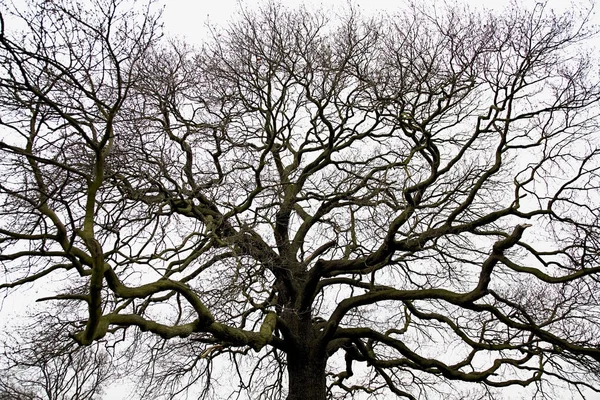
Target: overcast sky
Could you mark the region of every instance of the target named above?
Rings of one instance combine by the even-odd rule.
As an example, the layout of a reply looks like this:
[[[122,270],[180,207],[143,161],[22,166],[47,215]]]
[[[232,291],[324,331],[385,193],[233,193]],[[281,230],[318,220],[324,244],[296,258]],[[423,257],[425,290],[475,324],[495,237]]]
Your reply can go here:
[[[187,38],[191,42],[195,42],[206,33],[205,25],[207,21],[217,25],[224,23],[231,19],[240,8],[256,7],[262,1],[234,0],[219,0],[198,2],[187,0],[165,0],[166,5],[163,16],[166,30],[168,34]],[[380,11],[387,12],[393,12],[399,10],[403,4],[407,4],[411,1],[393,0],[280,0],[284,5],[291,7],[297,7],[303,4],[308,8],[317,8],[321,7],[327,10],[338,10],[349,4],[356,5],[367,13]],[[472,0],[459,0],[455,3],[468,4],[475,8],[483,8],[499,10],[516,3],[521,6],[532,7],[541,1],[531,0],[494,0],[490,1]],[[547,7],[554,9],[558,12],[575,4],[588,5],[593,3],[589,0],[547,0]],[[434,4],[433,0],[413,0],[418,4]],[[600,22],[597,12],[593,12],[592,18],[596,23]],[[453,0],[446,0],[447,4],[452,4]],[[443,0],[437,2],[443,4]],[[596,9],[600,7],[598,2]]]

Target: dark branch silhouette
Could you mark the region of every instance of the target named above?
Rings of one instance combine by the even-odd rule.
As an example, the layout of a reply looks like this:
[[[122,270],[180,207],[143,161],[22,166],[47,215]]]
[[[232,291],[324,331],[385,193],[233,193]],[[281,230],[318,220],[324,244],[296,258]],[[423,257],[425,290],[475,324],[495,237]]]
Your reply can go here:
[[[177,397],[189,389],[209,398],[219,397],[209,385],[226,364],[232,390],[242,396],[293,400],[395,395],[401,398],[492,398],[508,385],[530,387],[532,397],[543,398],[552,385],[564,385],[574,394],[600,392],[599,224],[598,65],[588,45],[595,32],[587,20],[589,11],[575,9],[557,15],[540,3],[530,10],[513,8],[497,15],[439,5],[435,12],[411,5],[395,15],[366,18],[350,6],[336,16],[270,4],[255,12],[244,11],[199,48],[161,38],[159,20],[150,10],[124,10],[120,0],[97,0],[91,13],[65,1],[40,2],[33,11],[21,12],[29,28],[18,34],[3,15],[0,37],[0,166],[0,256],[4,277],[0,288],[9,291],[51,277],[64,283],[43,303],[69,304],[66,329],[73,341],[85,346],[100,340],[130,343],[128,370],[142,377],[140,397]]]

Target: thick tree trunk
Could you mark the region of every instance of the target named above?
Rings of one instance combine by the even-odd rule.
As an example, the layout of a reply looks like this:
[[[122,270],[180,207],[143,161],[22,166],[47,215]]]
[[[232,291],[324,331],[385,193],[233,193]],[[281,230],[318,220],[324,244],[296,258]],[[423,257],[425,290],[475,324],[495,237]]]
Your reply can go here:
[[[326,400],[326,358],[321,350],[307,346],[300,346],[287,354],[289,386],[289,391],[287,400]]]
[[[285,323],[286,328],[283,332],[288,347],[287,351],[288,389],[288,395],[286,400],[327,400],[326,373],[327,358],[325,348],[322,341],[319,337],[320,333],[314,326],[310,309],[299,309],[298,298],[303,289],[294,286],[307,281],[307,277],[302,273],[303,269],[296,263],[292,262],[285,266],[285,271],[301,271],[295,276],[286,276],[287,284],[285,280],[279,281],[278,294],[279,316]]]

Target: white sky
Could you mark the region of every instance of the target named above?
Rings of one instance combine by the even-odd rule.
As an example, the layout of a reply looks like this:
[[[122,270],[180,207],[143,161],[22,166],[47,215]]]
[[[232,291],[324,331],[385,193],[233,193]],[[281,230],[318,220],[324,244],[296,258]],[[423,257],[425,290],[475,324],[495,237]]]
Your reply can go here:
[[[266,1],[232,0],[221,0],[198,2],[187,0],[165,0],[166,5],[163,16],[166,34],[184,37],[190,42],[197,42],[207,32],[205,28],[206,22],[217,25],[228,22],[241,7],[246,8],[257,7]],[[401,9],[403,5],[409,4],[410,0],[280,0],[281,3],[291,8],[305,5],[308,9],[321,7],[327,10],[340,10],[349,4],[356,5],[367,13],[380,11],[387,12],[393,12]],[[498,11],[516,3],[527,8],[532,7],[541,2],[537,0],[457,0],[456,4],[468,4],[475,8],[483,7]],[[586,6],[593,3],[592,0],[547,0],[547,6],[558,12],[575,4]],[[412,0],[417,4],[433,4],[433,0]],[[599,12],[594,12],[592,18],[596,23],[600,24]],[[600,2],[597,2],[595,9],[600,8]],[[446,0],[446,3],[451,4],[456,1]],[[437,2],[443,4],[445,0],[440,0]]]

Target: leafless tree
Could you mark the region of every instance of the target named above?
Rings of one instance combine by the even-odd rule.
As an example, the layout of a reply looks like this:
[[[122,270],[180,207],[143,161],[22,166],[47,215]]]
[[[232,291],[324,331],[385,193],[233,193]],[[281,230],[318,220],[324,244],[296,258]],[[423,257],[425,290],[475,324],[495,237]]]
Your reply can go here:
[[[50,315],[40,315],[36,326],[22,326],[22,332],[3,344],[2,357],[0,361],[0,400],[100,400],[103,386],[109,379],[116,377],[116,371],[112,369],[109,354],[98,344],[82,348],[68,338],[68,330],[63,328],[62,324]],[[46,321],[46,325],[40,325],[39,320]]]
[[[69,303],[70,336],[82,346],[113,338],[130,344],[130,368],[142,377],[142,397],[174,398],[191,389],[210,399],[218,397],[211,384],[233,387],[234,396],[269,399],[381,398],[387,393],[402,398],[492,398],[508,386],[528,386],[534,398],[554,398],[550,390],[564,386],[574,395],[600,391],[599,227],[598,64],[588,44],[595,33],[583,8],[556,15],[542,3],[529,10],[513,7],[498,15],[438,4],[434,12],[413,5],[392,16],[363,17],[352,6],[337,15],[269,4],[257,12],[241,11],[238,19],[199,47],[159,39],[159,24],[149,11],[123,13],[121,0],[95,0],[92,13],[60,1],[40,2],[22,36],[12,33],[5,17],[0,40],[0,104],[2,108],[1,258],[7,291],[54,276],[64,283],[46,302]]]

